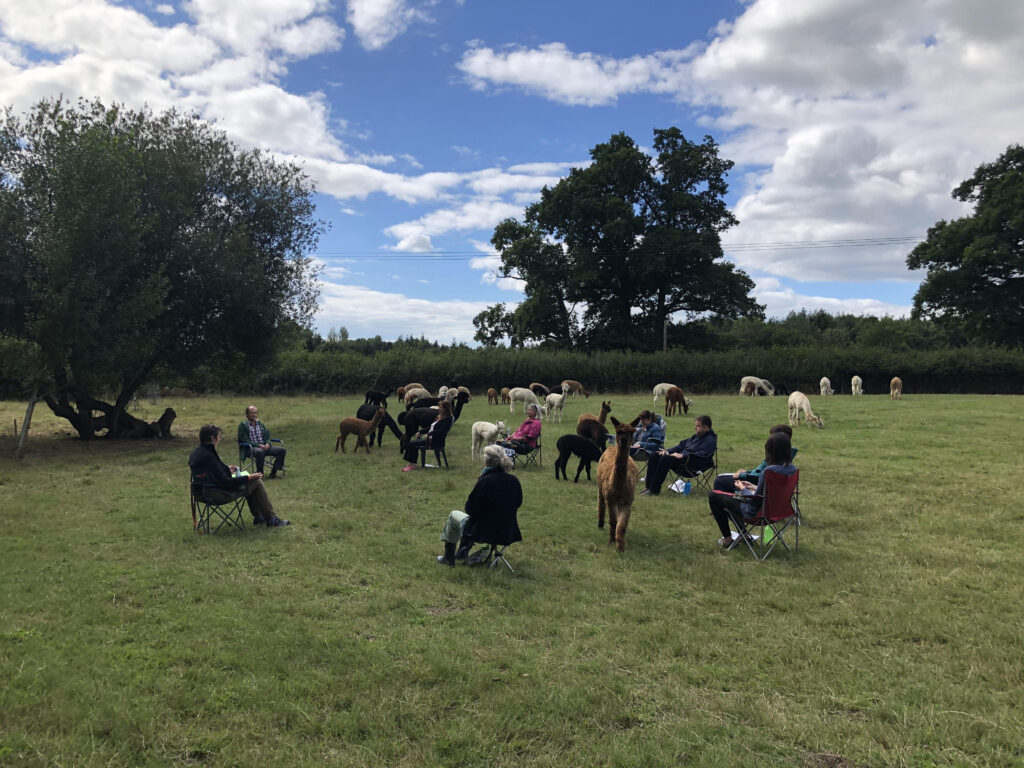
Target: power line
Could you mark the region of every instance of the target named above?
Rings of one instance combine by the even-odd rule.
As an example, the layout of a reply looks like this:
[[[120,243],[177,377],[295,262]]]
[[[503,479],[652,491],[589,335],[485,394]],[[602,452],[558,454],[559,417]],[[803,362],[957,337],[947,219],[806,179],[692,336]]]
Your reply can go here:
[[[728,252],[790,251],[916,244],[923,239],[918,236],[896,236],[892,237],[854,238],[827,240],[738,243],[724,248]],[[445,261],[466,261],[478,258],[492,258],[500,254],[496,251],[489,252],[477,251],[454,251],[398,252],[382,253],[378,251],[322,251],[312,255],[324,261],[377,261],[382,262],[420,260]],[[642,255],[646,253],[661,253],[662,249],[638,249],[628,252],[633,255]]]

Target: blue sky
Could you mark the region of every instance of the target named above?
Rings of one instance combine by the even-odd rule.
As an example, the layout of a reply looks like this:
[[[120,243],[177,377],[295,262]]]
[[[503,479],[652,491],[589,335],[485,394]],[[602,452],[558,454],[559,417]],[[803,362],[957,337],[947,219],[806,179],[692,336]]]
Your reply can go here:
[[[353,335],[471,341],[473,315],[494,302],[516,304],[521,286],[496,277],[487,241],[499,219],[517,214],[573,166],[587,162],[589,148],[622,130],[649,148],[653,128],[677,125],[695,142],[710,133],[735,163],[728,200],[741,223],[724,237],[727,255],[755,279],[757,299],[776,317],[800,308],[882,315],[905,315],[921,275],[907,272],[904,256],[934,221],[967,212],[948,192],[979,165],[1020,139],[1024,120],[1024,5],[1017,0],[751,0],[740,2],[560,0],[556,2],[473,0],[195,0],[163,3],[96,0],[0,1],[0,102],[19,110],[56,95],[192,110],[221,127],[234,141],[300,162],[318,185],[318,215],[331,224],[317,251],[325,270],[318,330],[344,326]]]

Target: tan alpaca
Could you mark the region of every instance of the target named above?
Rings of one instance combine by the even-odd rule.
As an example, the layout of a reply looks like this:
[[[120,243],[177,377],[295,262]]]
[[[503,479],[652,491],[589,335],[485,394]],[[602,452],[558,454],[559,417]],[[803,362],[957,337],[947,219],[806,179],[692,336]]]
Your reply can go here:
[[[609,526],[609,543],[615,543],[619,552],[624,551],[626,531],[629,523],[640,470],[629,456],[629,450],[635,430],[633,426],[627,423],[619,423],[613,416],[611,420],[616,430],[616,445],[605,450],[600,459],[597,470],[597,482],[599,495],[598,510],[598,527],[603,529],[607,507]]]
[[[345,453],[345,442],[349,434],[357,434],[356,451],[361,444],[369,454],[369,446],[366,439],[369,433],[373,431],[386,412],[384,408],[378,408],[372,420],[368,421],[353,417],[349,417],[342,420],[339,426],[339,435],[336,441],[336,453],[341,447],[341,452]]]
[[[509,387],[503,387],[500,391],[501,404],[507,404],[510,402],[509,395],[510,391],[511,391]]]
[[[487,389],[488,405],[499,404],[499,393],[494,387]]]
[[[890,384],[890,399],[901,399],[903,386],[902,380],[898,377],[892,377]]]

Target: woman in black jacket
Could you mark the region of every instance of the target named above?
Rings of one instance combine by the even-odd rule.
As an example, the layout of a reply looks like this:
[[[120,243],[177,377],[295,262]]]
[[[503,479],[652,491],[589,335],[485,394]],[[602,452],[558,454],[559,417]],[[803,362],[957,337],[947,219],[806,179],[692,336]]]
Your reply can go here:
[[[439,449],[444,448],[447,434],[454,422],[450,403],[442,400],[438,405],[438,415],[426,431],[420,430],[424,437],[408,441],[405,450],[404,456],[408,464],[402,471],[411,471],[417,468],[417,461],[420,450],[434,448]]]
[[[221,440],[222,430],[215,425],[209,424],[201,427],[199,435],[200,445],[191,452],[188,462],[192,471],[193,483],[224,490],[226,499],[239,491],[244,491],[247,503],[252,514],[254,524],[264,523],[269,527],[289,525],[289,521],[277,517],[262,482],[262,472],[248,475],[235,475],[236,466],[229,467],[222,462],[216,449]]]
[[[444,545],[444,554],[436,558],[439,563],[454,566],[456,559],[465,559],[473,545],[477,542],[499,545],[506,545],[523,540],[517,521],[517,511],[523,502],[522,490],[518,478],[509,471],[513,465],[502,446],[492,445],[486,447],[483,452],[485,466],[466,502],[464,511],[453,510],[449,515],[441,534],[441,540]]]

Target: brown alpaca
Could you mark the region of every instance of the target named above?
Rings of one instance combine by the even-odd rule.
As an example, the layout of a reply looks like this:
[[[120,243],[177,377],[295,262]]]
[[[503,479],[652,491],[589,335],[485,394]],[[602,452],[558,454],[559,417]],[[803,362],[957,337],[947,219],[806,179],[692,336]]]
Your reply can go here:
[[[511,390],[509,387],[503,387],[500,391],[501,404],[509,404],[510,400],[509,394]]]
[[[396,391],[396,395],[399,401],[404,402],[404,398],[406,391],[405,387],[399,386]]]
[[[575,397],[579,394],[582,394],[589,399],[590,392],[584,389],[584,388],[580,382],[575,380],[562,380],[561,385],[564,393],[572,392],[573,397]]]
[[[666,416],[676,415],[681,407],[683,414],[688,413],[688,405],[683,391],[678,386],[673,386],[668,389],[665,394],[666,412]]]
[[[629,450],[635,430],[629,423],[620,423],[612,416],[612,422],[616,431],[616,447],[608,447],[602,455],[597,468],[597,482],[599,495],[598,510],[598,528],[604,528],[606,507],[609,524],[609,543],[615,543],[619,552],[624,551],[626,531],[629,523],[640,470],[629,456]]]
[[[496,389],[492,388],[487,389],[488,405],[499,404],[499,395]]]
[[[369,446],[366,439],[386,413],[385,409],[378,408],[372,420],[368,421],[353,417],[346,418],[341,421],[339,427],[339,435],[336,441],[336,453],[341,447],[341,452],[345,453],[345,442],[349,434],[357,434],[355,452],[361,444],[369,454]]]
[[[591,413],[582,413],[579,417],[577,423],[577,428],[578,434],[581,424],[586,420],[593,420],[605,425],[607,417],[611,410],[611,401],[602,402],[602,403],[599,417]]]

